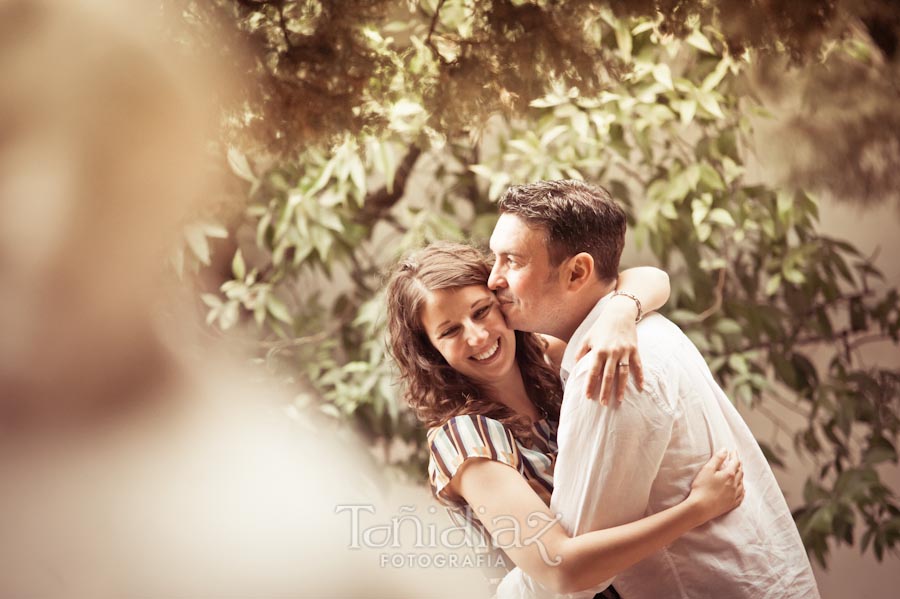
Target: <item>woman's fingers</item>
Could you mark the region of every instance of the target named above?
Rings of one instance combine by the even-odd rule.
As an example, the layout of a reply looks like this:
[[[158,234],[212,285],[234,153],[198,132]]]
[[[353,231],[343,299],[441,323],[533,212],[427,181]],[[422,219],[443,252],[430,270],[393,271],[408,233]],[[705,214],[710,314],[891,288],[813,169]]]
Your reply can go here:
[[[617,402],[623,402],[625,390],[627,386],[628,378],[630,370],[630,364],[620,362],[617,364],[616,377],[616,382],[615,395]]]
[[[729,476],[734,476],[739,471],[741,467],[741,463],[735,452],[731,452],[729,451],[727,455],[727,459],[723,465],[721,471]]]
[[[728,451],[725,449],[721,449],[714,454],[708,461],[703,468],[715,471],[718,471],[729,455]]]
[[[616,366],[614,360],[610,358],[607,358],[604,365],[599,394],[599,400],[602,405],[606,405],[608,402],[613,390],[615,384],[616,370]]]
[[[643,381],[644,383],[642,364],[639,354],[636,349],[631,352],[629,363],[629,367],[633,376],[634,376],[636,386],[639,391],[643,391]]]
[[[642,363],[636,348],[605,351],[594,349],[585,344],[579,350],[578,360],[587,356],[592,361],[585,386],[585,394],[588,399],[598,399],[602,405],[608,405],[611,397],[615,397],[618,402],[623,401],[629,374],[635,377],[636,385],[640,391],[643,387],[643,374]]]
[[[590,357],[590,366],[585,387],[585,395],[589,400],[594,398],[599,391],[605,364],[605,359],[598,351],[592,350],[588,354]]]

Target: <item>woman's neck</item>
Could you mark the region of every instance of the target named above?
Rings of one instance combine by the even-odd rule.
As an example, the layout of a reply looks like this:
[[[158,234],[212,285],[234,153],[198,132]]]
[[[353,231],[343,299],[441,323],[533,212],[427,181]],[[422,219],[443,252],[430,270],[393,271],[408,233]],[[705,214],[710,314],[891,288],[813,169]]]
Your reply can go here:
[[[503,380],[494,385],[488,386],[485,390],[486,394],[493,400],[508,407],[518,414],[526,416],[535,421],[541,420],[540,410],[533,403],[529,397],[518,364],[517,364]]]

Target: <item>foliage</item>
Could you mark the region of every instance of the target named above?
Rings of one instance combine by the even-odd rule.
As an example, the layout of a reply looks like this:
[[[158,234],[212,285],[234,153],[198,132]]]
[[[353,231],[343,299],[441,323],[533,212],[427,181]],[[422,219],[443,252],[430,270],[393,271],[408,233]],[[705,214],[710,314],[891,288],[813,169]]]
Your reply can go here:
[[[405,250],[430,240],[452,238],[486,239],[496,217],[493,202],[508,184],[540,179],[583,178],[604,183],[628,208],[635,242],[646,245],[671,274],[676,288],[666,312],[689,333],[735,401],[768,414],[783,431],[766,453],[777,466],[789,441],[817,463],[795,515],[807,548],[824,564],[830,542],[853,544],[861,526],[863,550],[871,546],[878,559],[900,543],[900,512],[894,492],[881,482],[878,466],[897,462],[899,370],[866,365],[859,352],[870,341],[900,341],[900,300],[895,289],[885,291],[876,266],[849,243],[822,235],[817,229],[818,203],[808,189],[772,186],[749,177],[746,166],[755,162],[751,131],[767,111],[747,92],[745,73],[756,54],[734,52],[735,44],[704,19],[682,19],[677,29],[670,9],[652,19],[622,18],[593,2],[568,2],[569,12],[539,1],[476,3],[460,0],[411,2],[413,13],[378,19],[388,2],[218,2],[213,4],[266,48],[266,79],[253,78],[261,105],[246,107],[248,120],[270,128],[267,144],[228,150],[229,167],[242,184],[246,213],[227,225],[235,246],[229,275],[217,293],[204,295],[210,322],[222,329],[243,328],[258,337],[258,357],[277,375],[300,385],[297,408],[319,409],[351,423],[386,448],[385,460],[413,471],[422,468],[422,433],[407,410],[398,405],[391,366],[384,353],[380,275]],[[805,424],[795,434],[771,410],[775,403],[800,416]],[[200,261],[210,262],[196,229],[188,246]],[[345,54],[324,53],[321,43],[351,39]],[[835,41],[832,52],[847,53],[866,40]],[[345,80],[326,65],[347,58]],[[322,120],[289,118],[292,110],[310,116],[309,102]],[[291,103],[275,99],[293,85]],[[270,102],[287,110],[275,118]],[[705,3],[683,3],[700,11]],[[197,9],[187,17],[201,23]]]

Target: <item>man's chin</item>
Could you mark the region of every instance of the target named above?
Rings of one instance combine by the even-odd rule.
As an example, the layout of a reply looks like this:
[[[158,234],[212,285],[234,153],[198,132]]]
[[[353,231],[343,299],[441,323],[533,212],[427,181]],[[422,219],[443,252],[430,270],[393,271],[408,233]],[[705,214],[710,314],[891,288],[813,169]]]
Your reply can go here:
[[[514,330],[525,331],[529,331],[529,323],[527,319],[522,319],[519,311],[510,305],[507,309],[503,310],[503,313],[508,327]]]

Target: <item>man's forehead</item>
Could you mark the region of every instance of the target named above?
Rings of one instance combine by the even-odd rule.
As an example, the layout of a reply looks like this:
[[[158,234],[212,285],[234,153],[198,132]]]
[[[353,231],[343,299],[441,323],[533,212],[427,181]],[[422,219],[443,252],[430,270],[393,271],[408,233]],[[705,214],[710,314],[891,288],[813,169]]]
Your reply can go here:
[[[504,213],[499,217],[489,242],[490,248],[495,254],[506,253],[533,253],[544,246],[544,236],[540,230],[530,226],[520,216]]]

